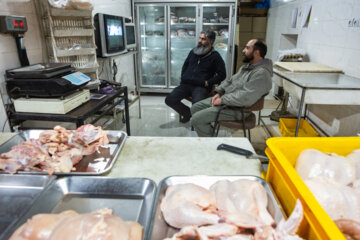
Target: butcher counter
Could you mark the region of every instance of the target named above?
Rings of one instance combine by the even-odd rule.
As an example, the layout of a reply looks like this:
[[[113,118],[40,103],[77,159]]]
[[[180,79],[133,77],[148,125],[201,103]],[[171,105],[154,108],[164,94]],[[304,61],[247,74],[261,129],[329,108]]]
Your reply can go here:
[[[106,176],[111,177],[142,177],[151,179],[158,183],[165,177],[175,175],[247,175],[260,176],[262,167],[259,159],[246,159],[246,157],[225,151],[215,150],[219,144],[224,143],[247,149],[253,152],[255,151],[247,138],[208,138],[174,137],[146,137],[128,136],[117,160],[112,169]],[[13,133],[0,133],[0,145],[15,134]]]

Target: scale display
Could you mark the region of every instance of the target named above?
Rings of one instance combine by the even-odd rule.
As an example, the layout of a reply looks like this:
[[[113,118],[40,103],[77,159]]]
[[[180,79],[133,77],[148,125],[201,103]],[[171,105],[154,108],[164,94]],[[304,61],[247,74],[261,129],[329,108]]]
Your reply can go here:
[[[0,16],[0,32],[5,33],[24,33],[28,30],[27,25],[26,18],[22,16]]]

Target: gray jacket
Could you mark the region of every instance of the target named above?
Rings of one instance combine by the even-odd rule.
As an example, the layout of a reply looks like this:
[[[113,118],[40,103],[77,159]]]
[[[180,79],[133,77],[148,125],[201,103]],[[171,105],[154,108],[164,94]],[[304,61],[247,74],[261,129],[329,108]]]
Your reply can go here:
[[[271,59],[264,59],[264,60],[253,65],[249,64],[244,65],[240,68],[238,72],[229,79],[223,81],[214,91],[221,95],[222,103],[226,105],[232,106],[243,107],[248,107],[252,105],[265,94],[269,93],[272,87],[272,83],[273,67]]]

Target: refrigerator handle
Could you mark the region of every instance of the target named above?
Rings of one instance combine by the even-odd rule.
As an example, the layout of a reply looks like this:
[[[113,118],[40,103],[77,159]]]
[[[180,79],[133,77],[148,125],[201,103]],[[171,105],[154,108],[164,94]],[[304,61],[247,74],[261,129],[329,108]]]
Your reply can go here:
[[[234,17],[235,13],[235,7],[236,6],[232,5],[232,17]]]
[[[200,8],[198,8],[198,17],[200,17]]]

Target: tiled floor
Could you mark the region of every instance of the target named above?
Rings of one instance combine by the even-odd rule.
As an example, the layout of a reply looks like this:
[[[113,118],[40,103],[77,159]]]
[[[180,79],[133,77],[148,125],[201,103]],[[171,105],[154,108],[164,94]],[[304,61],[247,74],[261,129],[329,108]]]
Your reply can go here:
[[[141,98],[141,119],[139,116],[138,102],[136,102],[130,106],[130,116],[131,136],[157,136],[180,137],[184,137],[197,136],[195,132],[191,130],[190,122],[185,124],[179,122],[178,114],[164,103],[165,95],[153,96],[155,95],[143,95]],[[265,142],[269,135],[262,126],[259,126],[251,130],[252,143],[255,149],[258,154],[263,154],[265,147]],[[278,102],[270,97],[267,96],[266,100],[265,107],[261,114],[263,116],[268,115],[277,107]],[[225,137],[243,137],[243,130],[229,131],[229,129],[221,128],[218,136]],[[108,129],[118,129],[125,130],[120,118],[115,124],[108,125]],[[275,126],[279,123],[271,121],[269,118],[263,118],[266,124]],[[190,102],[186,101],[183,102],[190,105]]]

